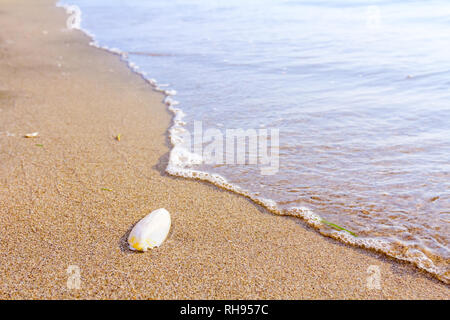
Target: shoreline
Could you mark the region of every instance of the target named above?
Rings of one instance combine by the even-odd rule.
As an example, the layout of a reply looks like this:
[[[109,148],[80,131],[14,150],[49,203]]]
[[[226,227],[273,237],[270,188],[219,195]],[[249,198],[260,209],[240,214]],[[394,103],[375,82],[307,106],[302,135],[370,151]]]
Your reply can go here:
[[[155,79],[148,77],[146,72],[142,72],[137,64],[131,60],[128,54],[119,48],[112,48],[100,44],[92,31],[82,28],[82,11],[77,5],[63,4],[58,1],[56,6],[65,9],[67,14],[73,18],[73,29],[83,32],[90,40],[89,45],[119,56],[122,61],[127,64],[128,68],[144,79],[155,91],[163,93],[165,97],[163,101],[172,116],[172,121],[167,131],[168,135],[169,159],[164,172],[172,176],[203,181],[246,198],[267,210],[275,215],[295,217],[324,236],[331,238],[352,246],[381,253],[398,261],[406,262],[431,275],[444,283],[449,284],[447,275],[429,260],[424,259],[424,257],[413,253],[405,254],[405,250],[395,250],[395,248],[403,245],[387,242],[377,238],[359,238],[356,234],[325,219],[306,207],[293,207],[286,210],[279,209],[275,200],[263,198],[250,191],[243,189],[238,185],[228,182],[227,178],[218,174],[184,167],[179,158],[186,156],[190,161],[197,156],[183,147],[183,136],[177,133],[178,130],[185,130],[185,124],[183,119],[186,115],[184,111],[176,106],[180,103],[173,98],[176,94],[175,89],[163,90]]]
[[[168,157],[167,130],[172,120],[163,102],[164,96],[151,90],[147,82],[129,69],[117,56],[91,47],[87,36],[78,31],[64,30],[67,17],[63,9],[55,7],[54,1],[44,0],[32,4],[9,0],[3,5],[2,14],[6,27],[0,34],[0,58],[2,73],[0,103],[0,132],[16,133],[14,137],[1,135],[0,197],[2,221],[2,249],[8,253],[1,258],[2,279],[0,298],[229,298],[282,299],[321,298],[373,299],[380,298],[448,298],[448,286],[411,266],[394,261],[380,254],[352,247],[324,237],[295,219],[273,215],[243,197],[202,182],[171,177],[164,173]],[[149,212],[160,207],[166,207],[173,216],[173,229],[162,247],[145,254],[132,253],[123,242],[132,225]],[[382,290],[369,290],[366,286],[368,268],[374,264],[381,269]],[[69,265],[79,265],[82,279],[80,290],[69,290],[66,285]],[[39,139],[22,139],[25,133],[40,131]],[[112,138],[119,133],[124,137],[119,143]],[[23,22],[19,27],[14,23],[19,17]]]

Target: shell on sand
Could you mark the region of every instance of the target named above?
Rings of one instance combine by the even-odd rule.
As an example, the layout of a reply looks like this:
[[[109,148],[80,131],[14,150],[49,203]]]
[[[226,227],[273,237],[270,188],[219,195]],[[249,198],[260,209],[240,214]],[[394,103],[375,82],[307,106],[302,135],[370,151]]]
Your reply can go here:
[[[170,230],[171,224],[171,218],[169,212],[163,208],[153,211],[137,223],[133,228],[129,235],[128,240],[129,247],[131,250],[146,251],[150,248],[159,247],[165,240]]]
[[[24,135],[25,138],[33,138],[38,137],[39,133],[37,132],[33,132],[35,133],[29,133]]]

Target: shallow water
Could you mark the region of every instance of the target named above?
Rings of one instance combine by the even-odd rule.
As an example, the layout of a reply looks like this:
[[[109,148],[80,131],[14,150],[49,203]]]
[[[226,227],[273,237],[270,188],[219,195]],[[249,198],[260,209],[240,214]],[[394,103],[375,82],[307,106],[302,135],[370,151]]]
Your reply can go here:
[[[279,169],[275,175],[261,175],[260,167],[253,165],[187,165],[174,162],[173,170],[194,169],[223,176],[233,185],[248,191],[252,196],[273,200],[283,214],[303,215],[311,212],[357,234],[358,238],[326,226],[320,226],[321,232],[356,244],[381,250],[392,256],[408,260],[448,281],[449,277],[450,160],[450,3],[443,1],[290,1],[268,0],[193,1],[184,0],[164,1],[72,0],[82,11],[82,27],[94,34],[99,45],[122,50],[148,77],[157,79],[161,89],[176,89],[179,108],[185,115],[182,122],[177,122],[172,136],[183,128],[193,133],[195,121],[202,121],[203,130],[215,128],[224,133],[226,129],[279,129]]]

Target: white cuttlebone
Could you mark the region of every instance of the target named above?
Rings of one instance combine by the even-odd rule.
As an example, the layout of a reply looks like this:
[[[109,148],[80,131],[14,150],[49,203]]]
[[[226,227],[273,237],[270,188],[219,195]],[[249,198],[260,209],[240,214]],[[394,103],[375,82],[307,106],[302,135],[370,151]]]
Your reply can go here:
[[[38,137],[39,133],[40,132],[36,132],[32,133],[30,133],[23,135],[27,138],[33,138]]]
[[[170,230],[171,224],[171,218],[169,212],[163,208],[153,211],[137,223],[133,228],[129,235],[128,240],[129,248],[134,251],[146,251],[155,247],[159,247],[165,240]]]

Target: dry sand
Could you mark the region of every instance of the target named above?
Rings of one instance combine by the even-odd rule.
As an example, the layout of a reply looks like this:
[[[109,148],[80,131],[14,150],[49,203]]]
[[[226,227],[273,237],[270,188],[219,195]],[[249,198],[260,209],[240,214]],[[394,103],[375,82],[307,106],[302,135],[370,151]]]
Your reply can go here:
[[[143,298],[147,299],[176,298],[273,298],[294,299],[317,298],[426,298],[449,299],[449,287],[409,265],[398,263],[379,254],[348,246],[322,236],[296,219],[273,215],[242,197],[201,182],[171,177],[163,173],[168,157],[167,129],[172,119],[162,102],[163,96],[153,91],[143,79],[129,70],[119,57],[88,45],[89,40],[82,32],[65,30],[67,15],[50,0],[0,0],[0,266],[0,298]],[[162,206],[172,213],[173,228],[167,241],[158,249],[142,254],[129,251],[124,240],[134,223],[151,211]],[[382,290],[369,290],[366,285],[369,265],[380,266]],[[81,286],[79,290],[67,288],[68,265],[78,265],[81,271]],[[23,134],[40,131],[40,138],[24,139]],[[123,134],[120,143],[112,137],[119,133]]]

